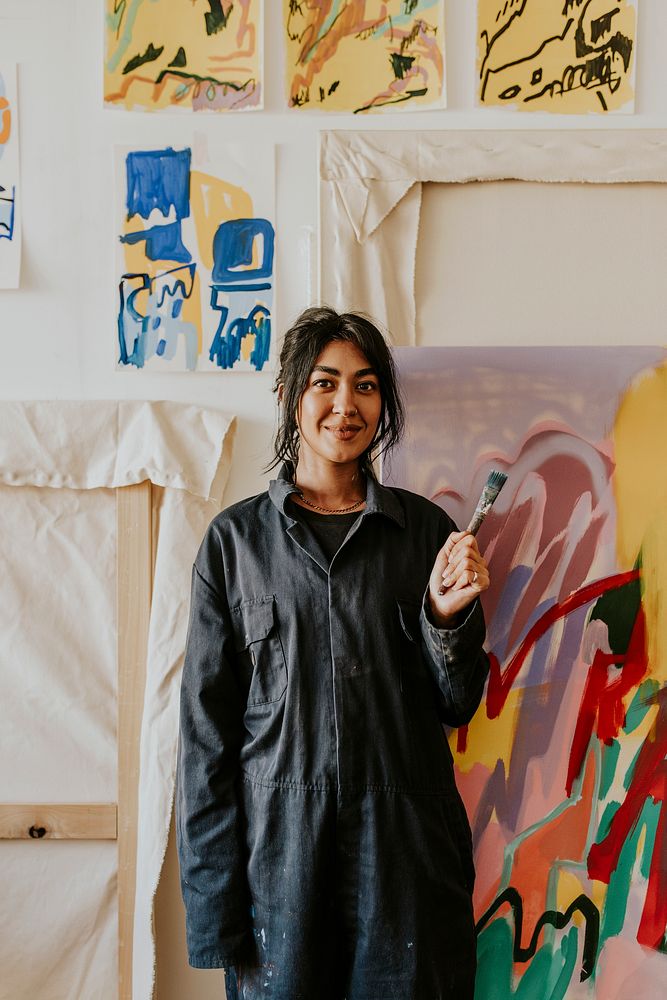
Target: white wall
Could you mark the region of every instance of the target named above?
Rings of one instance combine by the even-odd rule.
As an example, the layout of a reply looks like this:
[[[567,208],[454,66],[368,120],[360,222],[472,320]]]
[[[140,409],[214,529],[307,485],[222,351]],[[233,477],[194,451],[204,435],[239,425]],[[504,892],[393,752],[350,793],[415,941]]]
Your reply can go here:
[[[276,144],[278,326],[284,327],[307,302],[308,282],[304,264],[305,227],[317,228],[317,143],[320,128],[444,129],[495,128],[659,128],[667,127],[667,65],[663,47],[667,32],[667,4],[662,0],[639,0],[637,114],[580,118],[474,108],[475,0],[447,0],[449,111],[367,116],[285,112],[283,99],[281,32],[282,0],[266,0],[266,111],[221,116],[129,113],[102,108],[103,1],[95,0],[0,0],[0,57],[19,62],[20,142],[23,213],[22,285],[18,291],[0,291],[0,398],[169,398],[216,406],[238,415],[237,457],[228,495],[229,502],[259,490],[267,479],[257,472],[267,457],[274,419],[270,374],[163,374],[116,370],[114,252],[117,223],[113,197],[113,147],[123,143],[189,143],[195,130],[219,138],[264,140]]]
[[[190,143],[194,129],[209,136],[259,140],[276,144],[278,326],[284,327],[307,303],[308,278],[304,256],[305,228],[317,226],[317,131],[326,128],[394,129],[667,128],[667,60],[663,55],[667,32],[667,4],[662,0],[639,0],[637,114],[578,118],[474,108],[475,0],[447,0],[449,111],[367,116],[285,112],[283,94],[281,40],[281,0],[266,0],[266,111],[221,116],[125,113],[102,108],[103,0],[0,0],[0,58],[19,62],[20,139],[23,242],[22,278],[19,291],[0,291],[0,398],[169,398],[222,408],[239,416],[234,468],[226,499],[229,503],[263,488],[267,478],[259,472],[268,457],[275,416],[270,374],[168,374],[116,371],[114,256],[116,221],[113,196],[113,149],[116,144]],[[204,1000],[223,991],[218,973],[189,973],[186,968],[172,844],[167,871],[160,890],[157,916],[159,1000]]]

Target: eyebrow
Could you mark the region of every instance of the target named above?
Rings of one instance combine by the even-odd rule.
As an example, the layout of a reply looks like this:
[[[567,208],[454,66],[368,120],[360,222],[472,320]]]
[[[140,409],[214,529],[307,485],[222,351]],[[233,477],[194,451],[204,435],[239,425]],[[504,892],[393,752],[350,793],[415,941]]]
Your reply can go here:
[[[335,368],[321,365],[315,365],[312,372],[319,371],[336,376],[340,376],[341,372]],[[375,370],[371,367],[357,370],[354,374],[354,378],[358,378],[367,375],[376,375]]]

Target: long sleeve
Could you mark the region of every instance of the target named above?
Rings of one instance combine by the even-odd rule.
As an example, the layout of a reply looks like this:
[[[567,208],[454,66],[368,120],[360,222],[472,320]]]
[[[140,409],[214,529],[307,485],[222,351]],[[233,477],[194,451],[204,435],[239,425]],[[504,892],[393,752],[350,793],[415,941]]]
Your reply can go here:
[[[250,924],[245,858],[237,795],[237,780],[243,731],[243,704],[233,666],[233,646],[229,611],[226,598],[194,566],[192,580],[190,621],[181,690],[180,731],[177,774],[176,825],[182,891],[186,909],[186,926],[189,963],[197,968],[218,968],[231,966]]]
[[[456,628],[439,629],[428,618],[428,588],[423,599],[420,620],[422,646],[426,660],[442,697],[440,712],[442,721],[451,726],[460,726],[470,721],[480,702],[489,668],[488,658],[483,646],[486,631],[483,613],[479,599],[473,602],[465,619]]]

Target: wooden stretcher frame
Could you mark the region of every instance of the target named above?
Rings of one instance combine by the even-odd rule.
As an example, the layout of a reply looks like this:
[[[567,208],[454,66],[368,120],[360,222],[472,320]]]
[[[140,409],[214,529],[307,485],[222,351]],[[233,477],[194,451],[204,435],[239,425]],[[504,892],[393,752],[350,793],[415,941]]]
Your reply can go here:
[[[149,480],[139,484],[116,489],[117,529],[117,565],[116,582],[118,639],[117,646],[118,687],[117,704],[118,803],[34,804],[0,804],[0,839],[116,839],[118,853],[118,1000],[132,1000],[132,952],[136,874],[136,855],[140,758],[140,737],[146,675],[146,659],[153,581],[153,560],[152,487]]]

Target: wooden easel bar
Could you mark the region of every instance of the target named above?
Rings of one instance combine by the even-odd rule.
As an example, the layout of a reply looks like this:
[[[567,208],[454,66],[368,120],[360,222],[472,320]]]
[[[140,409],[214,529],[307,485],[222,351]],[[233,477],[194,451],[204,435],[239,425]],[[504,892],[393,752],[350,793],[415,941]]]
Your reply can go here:
[[[151,483],[147,481],[137,485],[117,489],[117,603],[118,625],[118,900],[119,924],[119,1000],[132,1000],[132,954],[134,905],[136,881],[136,844],[138,813],[139,756],[140,736],[146,674],[146,656],[151,603],[153,563],[152,552]]]
[[[115,840],[117,836],[117,808],[114,803],[98,804],[0,804],[0,839],[34,839]]]

